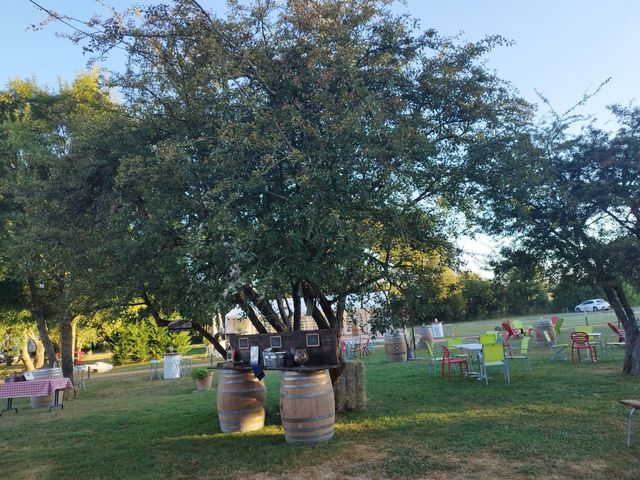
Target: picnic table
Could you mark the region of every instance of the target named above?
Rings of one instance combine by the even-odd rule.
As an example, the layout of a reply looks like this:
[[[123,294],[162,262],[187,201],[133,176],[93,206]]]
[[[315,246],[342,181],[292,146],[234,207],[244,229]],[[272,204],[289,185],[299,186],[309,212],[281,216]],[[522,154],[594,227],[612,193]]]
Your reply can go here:
[[[34,397],[54,395],[54,404],[49,407],[49,411],[54,408],[63,408],[63,404],[59,403],[58,392],[67,388],[72,388],[73,386],[69,378],[57,378],[53,379],[32,380],[28,381],[0,384],[0,398],[7,398],[7,408],[0,411],[0,416],[6,411],[14,410],[17,414],[17,408],[12,407],[12,402],[14,398],[23,397]]]

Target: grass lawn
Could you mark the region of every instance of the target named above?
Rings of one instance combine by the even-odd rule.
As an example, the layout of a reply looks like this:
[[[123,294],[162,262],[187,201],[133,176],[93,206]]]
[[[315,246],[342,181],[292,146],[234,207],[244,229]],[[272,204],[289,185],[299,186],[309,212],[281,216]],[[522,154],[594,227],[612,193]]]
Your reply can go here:
[[[0,419],[0,478],[5,479],[139,479],[404,478],[470,478],[635,479],[640,477],[640,424],[631,450],[624,446],[627,409],[617,402],[623,398],[640,398],[640,380],[621,375],[621,351],[595,364],[549,363],[547,349],[532,349],[532,372],[527,369],[526,362],[511,362],[512,384],[504,385],[499,372],[494,373],[488,386],[455,378],[451,382],[428,375],[426,362],[386,363],[383,350],[377,347],[373,356],[365,359],[369,402],[366,411],[338,415],[334,440],[317,446],[287,446],[279,420],[279,374],[271,371],[267,377],[267,426],[261,431],[245,434],[221,434],[217,418],[215,392],[195,392],[191,378],[148,382],[147,370],[94,375],[76,400],[66,400],[64,411],[31,410],[28,398],[14,401],[20,413],[5,413]]]

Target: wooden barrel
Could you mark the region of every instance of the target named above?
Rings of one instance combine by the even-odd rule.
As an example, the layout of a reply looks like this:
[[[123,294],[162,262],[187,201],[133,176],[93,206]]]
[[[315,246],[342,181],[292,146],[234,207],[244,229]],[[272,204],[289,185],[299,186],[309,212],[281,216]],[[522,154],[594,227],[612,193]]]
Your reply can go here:
[[[332,385],[328,369],[315,372],[307,372],[303,373],[288,371],[283,372],[281,381],[280,400],[281,419],[284,430],[286,442],[290,444],[314,444],[330,440],[334,436],[335,414],[335,403]]]
[[[391,362],[400,362],[407,361],[407,348],[405,340],[403,335],[397,334],[391,334],[389,335],[385,335],[384,339],[385,341],[385,351],[387,360]]]
[[[33,375],[33,380],[40,380],[56,378],[63,378],[62,368],[42,368],[44,369],[35,370],[31,372]],[[54,394],[45,396],[34,396],[30,397],[32,408],[47,408],[55,404],[55,400]],[[62,398],[63,392],[58,392],[59,398],[59,402],[62,403]]]
[[[544,335],[544,331],[547,331],[552,341],[556,338],[555,328],[550,320],[542,319],[535,322],[534,327],[534,337],[537,347],[547,347],[547,343],[546,339]]]
[[[247,371],[226,369],[221,369],[217,393],[217,407],[220,425],[222,432],[245,432],[257,430],[264,427],[265,415],[265,404],[266,390],[263,382],[259,381],[251,370]]]

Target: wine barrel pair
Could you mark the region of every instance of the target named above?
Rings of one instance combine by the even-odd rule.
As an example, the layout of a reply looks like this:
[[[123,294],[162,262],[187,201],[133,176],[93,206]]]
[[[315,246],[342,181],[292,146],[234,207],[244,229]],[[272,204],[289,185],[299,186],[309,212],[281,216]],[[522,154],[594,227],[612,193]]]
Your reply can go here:
[[[288,371],[283,372],[281,383],[281,394],[280,405],[281,417],[287,443],[294,444],[313,444],[329,440],[334,436],[335,408],[333,390],[328,370],[323,371],[303,373]],[[222,432],[245,432],[259,429],[264,426],[265,412],[264,407],[266,392],[263,382],[259,381],[251,371],[243,371],[222,369],[218,389],[217,401],[220,424]]]

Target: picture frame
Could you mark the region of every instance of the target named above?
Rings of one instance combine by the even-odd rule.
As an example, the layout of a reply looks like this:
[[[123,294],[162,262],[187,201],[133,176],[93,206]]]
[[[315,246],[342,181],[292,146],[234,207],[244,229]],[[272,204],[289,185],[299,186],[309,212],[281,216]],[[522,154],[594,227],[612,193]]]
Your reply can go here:
[[[278,349],[282,348],[282,337],[280,336],[271,336],[270,339],[270,347],[273,349]]]
[[[249,338],[247,337],[240,337],[238,340],[238,346],[239,350],[245,350],[249,349]]]
[[[320,335],[317,333],[310,333],[306,334],[306,346],[310,348],[313,348],[320,347]]]

